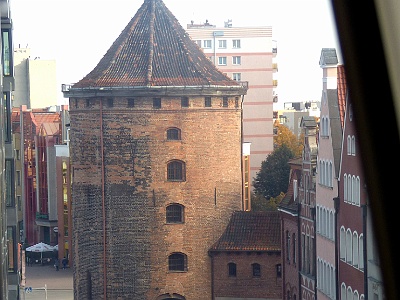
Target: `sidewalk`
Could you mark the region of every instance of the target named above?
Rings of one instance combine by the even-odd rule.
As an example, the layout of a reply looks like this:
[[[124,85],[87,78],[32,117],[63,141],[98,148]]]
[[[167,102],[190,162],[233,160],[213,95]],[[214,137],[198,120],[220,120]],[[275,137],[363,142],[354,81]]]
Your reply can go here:
[[[45,300],[45,285],[47,288],[47,299],[50,300],[54,299],[61,300],[73,300],[73,271],[70,267],[64,270],[61,268],[57,272],[53,265],[45,265],[35,264],[32,266],[26,266],[25,271],[26,282],[25,287],[32,288],[32,292],[26,294],[22,288],[21,293],[21,299],[30,300],[34,300],[38,299]]]

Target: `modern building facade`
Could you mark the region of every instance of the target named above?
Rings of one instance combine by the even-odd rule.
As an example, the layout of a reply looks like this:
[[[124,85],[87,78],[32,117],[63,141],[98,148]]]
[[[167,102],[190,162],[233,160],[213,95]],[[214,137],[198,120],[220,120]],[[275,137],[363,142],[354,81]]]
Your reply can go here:
[[[278,67],[275,59],[277,55],[277,43],[272,39],[272,26],[258,27],[234,27],[231,22],[226,22],[225,27],[217,27],[207,22],[203,24],[187,24],[187,31],[190,36],[198,45],[212,62],[223,72],[236,81],[246,81],[250,84],[243,106],[243,142],[251,142],[251,177],[253,181],[261,167],[261,164],[273,150],[273,103],[278,101],[277,88],[277,75]]]
[[[19,107],[24,104],[29,109],[40,109],[57,105],[57,85],[56,62],[55,60],[45,60],[38,57],[31,57],[31,48],[21,48],[14,48],[15,76],[15,80],[17,83],[17,87],[15,90],[13,99],[13,107]]]
[[[248,88],[219,71],[191,39],[161,0],[146,0],[95,68],[82,79],[64,90],[64,96],[69,98],[70,126],[70,158],[72,177],[73,246],[74,258],[74,299],[212,299],[211,262],[208,251],[221,235],[233,211],[242,210],[242,102]]]

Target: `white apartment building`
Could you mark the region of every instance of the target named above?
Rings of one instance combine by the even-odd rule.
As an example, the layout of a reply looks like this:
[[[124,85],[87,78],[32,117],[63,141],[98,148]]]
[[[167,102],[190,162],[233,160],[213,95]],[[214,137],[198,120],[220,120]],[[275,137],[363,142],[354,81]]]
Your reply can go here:
[[[14,69],[16,88],[13,94],[13,107],[19,107],[26,104],[28,109],[43,108],[57,105],[57,85],[56,62],[55,60],[48,60],[40,59],[40,57],[31,57],[31,52],[29,48],[14,48]]]
[[[254,27],[232,27],[230,19],[224,26],[219,28],[207,22],[203,24],[188,24],[186,30],[190,36],[203,50],[219,69],[235,80],[248,83],[248,91],[243,103],[243,142],[251,143],[250,168],[250,175],[253,180],[261,166],[262,161],[273,151],[273,103],[278,101],[276,92],[277,82],[276,78],[277,66],[274,59],[277,53],[276,41],[272,40],[272,26]]]

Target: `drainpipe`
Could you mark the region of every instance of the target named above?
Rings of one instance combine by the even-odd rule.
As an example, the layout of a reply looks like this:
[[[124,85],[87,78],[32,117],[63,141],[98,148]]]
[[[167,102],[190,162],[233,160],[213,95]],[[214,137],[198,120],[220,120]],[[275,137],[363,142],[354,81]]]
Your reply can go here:
[[[102,205],[103,227],[103,281],[104,281],[103,285],[103,289],[104,299],[108,298],[107,297],[107,279],[106,252],[106,221],[105,198],[105,174],[104,155],[104,151],[103,128],[103,99],[101,99],[100,102],[100,134],[101,152],[102,174],[101,182],[102,186]]]

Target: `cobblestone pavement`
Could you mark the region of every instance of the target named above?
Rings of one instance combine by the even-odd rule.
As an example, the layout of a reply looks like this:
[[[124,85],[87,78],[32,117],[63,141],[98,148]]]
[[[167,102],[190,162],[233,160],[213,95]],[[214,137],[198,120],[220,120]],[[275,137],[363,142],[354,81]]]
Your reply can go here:
[[[26,293],[24,288],[21,288],[20,299],[25,300],[73,300],[73,288],[72,269],[68,268],[64,270],[61,268],[57,272],[53,265],[45,265],[35,264],[32,266],[26,266],[25,271],[25,276],[26,280],[25,287],[29,289]],[[30,287],[33,290],[30,292]]]

